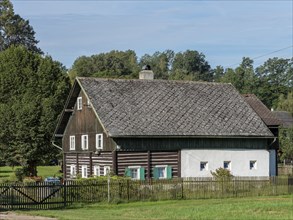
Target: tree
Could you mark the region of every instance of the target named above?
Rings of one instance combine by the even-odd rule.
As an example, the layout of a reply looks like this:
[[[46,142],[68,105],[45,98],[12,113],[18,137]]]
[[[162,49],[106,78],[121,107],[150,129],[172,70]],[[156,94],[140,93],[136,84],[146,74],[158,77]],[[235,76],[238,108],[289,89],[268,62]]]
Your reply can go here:
[[[283,160],[287,159],[292,160],[293,160],[293,127],[289,128],[282,128],[279,130],[279,134],[280,148],[281,154],[280,159]]]
[[[12,46],[0,53],[0,104],[0,147],[8,165],[20,165],[28,167],[31,174],[36,176],[36,165],[43,161],[49,160],[59,152],[51,146],[51,141],[58,116],[62,110],[70,89],[70,83],[64,67],[59,62],[53,61],[50,56],[43,57],[40,55],[30,51],[23,46],[19,47]]]
[[[292,115],[293,111],[293,92],[289,92],[286,97],[282,94],[279,96],[277,110],[287,111],[291,113]]]
[[[182,79],[191,78],[192,80],[209,81],[213,81],[213,73],[210,66],[206,60],[205,61],[205,56],[204,54],[194,50],[188,50],[182,53],[180,52],[176,54],[173,61],[170,79],[177,79],[184,78]],[[185,77],[182,75],[185,75],[189,77]]]
[[[256,73],[258,77],[262,83],[261,87],[265,90],[266,102],[267,106],[272,107],[277,107],[278,99],[281,94],[287,94],[293,87],[293,60],[280,58],[276,58],[271,58],[267,60],[264,64],[256,68]]]
[[[76,59],[69,73],[70,77],[72,80],[77,76],[88,76],[114,78],[133,78],[138,76],[139,68],[137,62],[137,58],[135,52],[131,50],[123,51],[117,51],[113,50],[108,53],[104,53],[93,55],[89,57],[85,56],[80,57]]]
[[[174,51],[170,50],[165,50],[167,51],[161,52],[157,51],[152,55],[145,54],[145,55],[141,57],[139,64],[140,68],[141,68],[145,65],[150,65],[154,73],[154,77],[157,79],[168,79],[169,75],[170,68],[172,65],[173,60],[174,56]]]
[[[14,13],[13,4],[8,0],[1,0],[0,3],[0,52],[8,48],[12,45],[22,45],[27,48],[27,49],[38,53],[42,53],[41,49],[37,47],[38,42],[35,38],[35,33],[33,29],[30,25],[28,20],[25,20],[18,15]]]

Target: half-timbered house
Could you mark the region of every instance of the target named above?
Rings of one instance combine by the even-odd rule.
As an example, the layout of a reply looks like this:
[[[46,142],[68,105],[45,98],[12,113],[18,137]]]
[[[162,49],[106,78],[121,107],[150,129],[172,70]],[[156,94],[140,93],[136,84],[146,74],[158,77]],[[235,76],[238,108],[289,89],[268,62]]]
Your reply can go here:
[[[230,170],[234,176],[267,176],[276,174],[276,156],[273,143],[275,137],[259,116],[231,84],[183,81],[153,80],[153,74],[151,70],[145,70],[140,73],[140,79],[106,79],[77,77],[55,131],[55,138],[62,138],[62,146],[64,154],[64,176],[70,179],[78,174],[85,178],[91,176],[105,175],[109,172],[121,176],[130,176],[135,179],[185,177],[202,177],[211,176],[210,171],[222,167]]]

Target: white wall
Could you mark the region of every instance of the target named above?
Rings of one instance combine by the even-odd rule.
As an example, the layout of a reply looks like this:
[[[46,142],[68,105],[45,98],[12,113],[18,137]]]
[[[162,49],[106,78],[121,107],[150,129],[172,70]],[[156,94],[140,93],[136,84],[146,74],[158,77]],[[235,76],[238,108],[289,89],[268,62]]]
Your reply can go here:
[[[233,150],[229,149],[213,150],[202,150],[200,149],[196,150],[181,150],[181,177],[212,177],[210,170],[214,171],[218,168],[223,167],[223,161],[231,161],[231,173],[235,176],[270,176],[270,169],[273,165],[272,164],[270,168],[270,158],[272,161],[273,154],[266,150],[249,150],[245,149]],[[200,162],[208,161],[208,171],[200,171]],[[257,169],[250,169],[250,163],[251,159],[257,161]]]

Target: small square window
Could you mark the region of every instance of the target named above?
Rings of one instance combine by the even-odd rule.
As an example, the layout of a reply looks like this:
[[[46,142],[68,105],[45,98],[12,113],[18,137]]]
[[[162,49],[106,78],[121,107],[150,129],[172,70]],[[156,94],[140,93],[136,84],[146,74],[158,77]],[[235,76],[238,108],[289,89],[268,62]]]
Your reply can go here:
[[[251,162],[250,160],[249,167],[250,165],[250,170],[256,170],[257,168],[257,161],[256,160],[252,160]]]
[[[200,162],[200,171],[207,171],[208,169],[208,162],[204,161],[205,162]]]
[[[139,179],[140,175],[140,171],[139,173],[140,167],[129,167],[129,170],[131,179]]]
[[[231,170],[231,161],[224,161],[223,164],[224,169]]]
[[[83,150],[87,150],[88,148],[88,135],[82,135],[81,138],[81,146]]]
[[[82,97],[78,97],[77,100],[77,110],[82,110]]]

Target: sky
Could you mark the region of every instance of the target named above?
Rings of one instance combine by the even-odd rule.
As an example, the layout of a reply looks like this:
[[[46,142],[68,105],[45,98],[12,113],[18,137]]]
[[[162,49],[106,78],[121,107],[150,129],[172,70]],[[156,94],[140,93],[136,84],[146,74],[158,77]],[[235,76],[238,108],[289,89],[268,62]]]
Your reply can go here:
[[[226,68],[231,67],[235,68],[241,61],[243,57],[255,58],[255,66],[259,66],[268,59],[273,57],[286,58],[293,58],[293,0],[282,1],[274,0],[267,1],[263,0],[230,1],[215,0],[163,1],[165,0],[131,1],[67,0],[11,0],[14,6],[15,13],[28,20],[36,33],[36,39],[40,41],[38,46],[47,54],[59,61],[69,69],[77,58],[84,55],[89,56],[114,50],[134,50],[139,58],[145,54],[152,54],[157,51],[162,52],[169,49],[179,52],[183,52],[187,50],[197,50],[205,55],[206,59],[213,68],[220,65]]]

